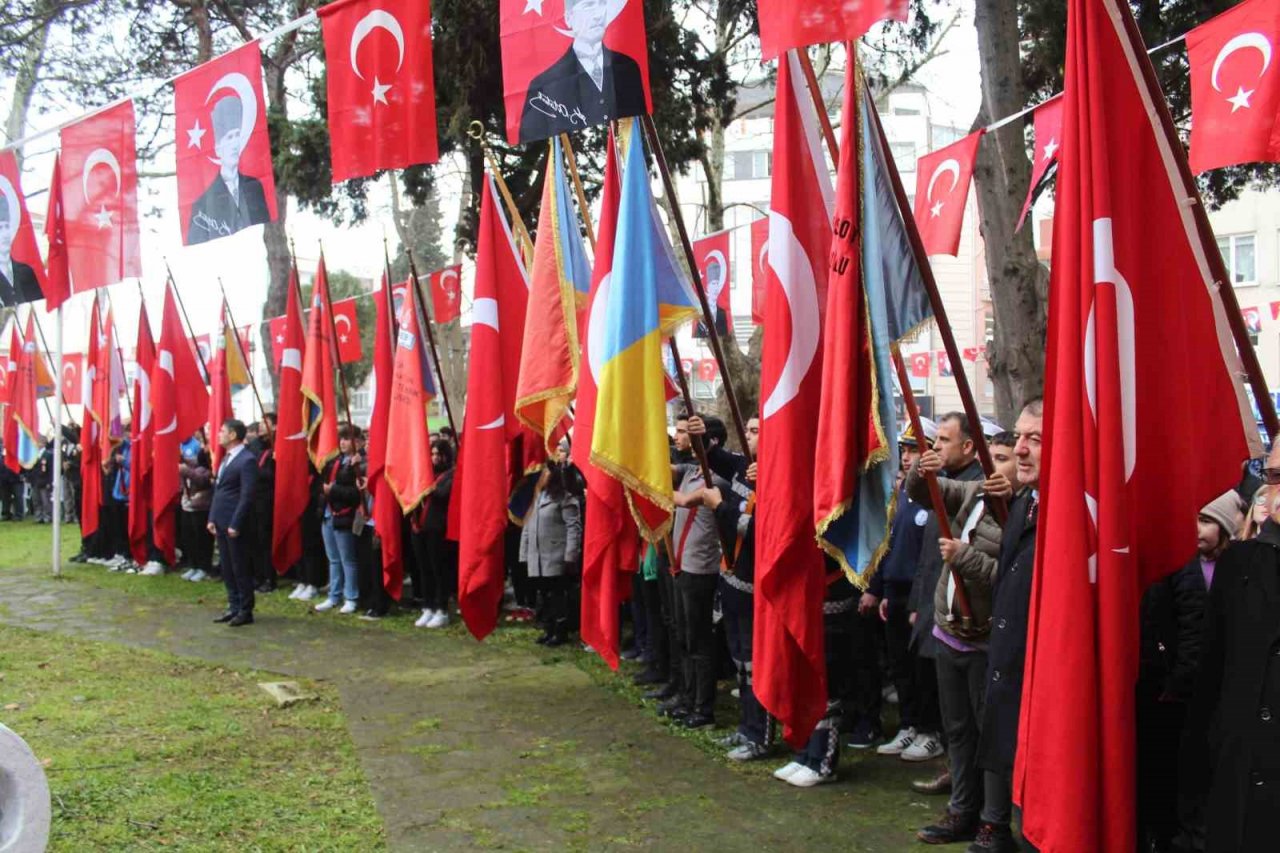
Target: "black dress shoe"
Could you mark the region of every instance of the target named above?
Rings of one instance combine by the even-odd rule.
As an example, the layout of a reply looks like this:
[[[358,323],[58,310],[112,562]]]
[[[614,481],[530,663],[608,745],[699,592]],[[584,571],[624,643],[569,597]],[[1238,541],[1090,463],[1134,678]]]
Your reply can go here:
[[[554,648],[564,645],[567,641],[567,637],[558,634],[554,634],[548,638],[543,645],[548,648]]]
[[[675,695],[658,704],[657,713],[661,716],[669,717],[675,719],[680,719],[688,715],[690,711],[683,696]]]
[[[235,612],[228,610],[213,620],[214,623],[229,623],[237,615]]]
[[[227,623],[229,627],[238,627],[254,623],[252,612],[248,611],[241,611],[233,616]]]
[[[643,686],[663,684],[668,680],[665,676],[656,670],[646,669],[636,675],[633,679],[633,684],[639,686]]]
[[[552,638],[551,632],[544,632],[541,636],[536,639],[535,642],[540,645],[546,645]]]
[[[645,693],[643,698],[647,699],[662,700],[667,700],[675,696],[678,691],[674,685],[669,682]]]
[[[688,729],[697,729],[707,727],[713,727],[715,723],[713,715],[696,712],[690,712],[680,721],[683,726]]]

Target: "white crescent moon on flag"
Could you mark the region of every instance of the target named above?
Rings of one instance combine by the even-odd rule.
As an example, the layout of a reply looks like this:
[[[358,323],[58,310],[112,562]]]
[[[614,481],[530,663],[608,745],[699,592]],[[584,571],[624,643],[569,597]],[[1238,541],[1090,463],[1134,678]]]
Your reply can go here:
[[[450,268],[442,271],[440,278],[440,288],[449,296],[451,301],[456,290],[450,290],[445,283],[447,280],[452,279],[457,282],[459,278],[459,274],[457,270]]]
[[[67,373],[71,372],[71,379],[75,379],[76,368],[75,364],[71,362],[68,362],[63,364],[63,374],[64,384],[68,378]]]
[[[85,160],[82,173],[82,192],[86,201],[89,201],[88,190],[88,182],[93,169],[99,165],[105,165],[111,170],[115,179],[115,187],[114,196],[119,196],[121,187],[121,167],[114,153],[105,148],[100,147],[93,150]]]
[[[928,183],[926,193],[926,199],[932,201],[934,187],[939,177],[944,173],[950,173],[951,177],[951,184],[947,191],[948,193],[955,189],[958,182],[960,171],[960,166],[957,160],[953,158],[949,158],[941,163],[933,173]]]
[[[761,409],[762,416],[766,419],[779,411],[797,395],[800,385],[807,375],[818,350],[820,322],[814,271],[806,252],[794,233],[792,224],[781,214],[770,213],[769,244],[776,248],[770,255],[770,264],[773,269],[790,307],[790,346],[785,363],[774,387]]]
[[[362,81],[364,77],[357,64],[357,55],[359,47],[364,38],[374,29],[381,28],[391,34],[396,41],[398,48],[398,58],[396,71],[398,72],[403,62],[405,51],[405,41],[402,29],[397,19],[389,13],[380,9],[373,9],[357,23],[352,32],[350,47],[350,59],[352,70]]]
[[[146,430],[151,423],[152,407],[150,401],[150,389],[151,385],[149,377],[146,371],[140,368],[136,370],[135,381],[140,387],[141,416],[140,414],[140,430]]]
[[[1262,58],[1262,67],[1258,73],[1259,78],[1265,73],[1269,66],[1272,56],[1272,45],[1262,33],[1256,32],[1247,32],[1236,35],[1225,43],[1215,58],[1211,74],[1211,83],[1215,91],[1222,91],[1219,85],[1218,77],[1220,69],[1226,59],[1239,50],[1250,48],[1257,50]]]
[[[4,195],[4,206],[9,212],[9,226],[16,235],[19,226],[22,222],[22,208],[18,206],[18,192],[4,175],[0,175],[0,195]]]
[[[605,336],[605,319],[611,287],[611,272],[605,274],[597,286],[596,293],[590,305],[587,332],[587,359],[591,375],[597,387],[599,386],[600,375],[599,371],[604,358]]]
[[[499,332],[499,322],[498,305],[495,299],[486,297],[475,300],[472,307],[472,313],[473,325],[487,326],[493,329],[495,333]],[[489,430],[498,428],[503,426],[505,422],[505,417],[503,413],[499,413],[495,419],[488,423],[479,427],[480,430]]]
[[[252,85],[244,74],[237,72],[231,72],[219,79],[210,90],[204,103],[208,105],[213,98],[214,94],[223,89],[228,89],[238,97],[241,103],[240,145],[242,152],[252,136],[255,127],[258,109],[257,97]],[[209,157],[213,163],[221,165],[220,158]]]
[[[760,250],[757,261],[759,270],[763,272],[767,271],[767,257],[769,246],[767,238]]]
[[[296,348],[288,348],[283,351],[281,358],[281,371],[288,369],[292,369],[301,373],[302,367],[302,354],[300,350]],[[284,440],[304,440],[306,437],[305,429],[297,434],[286,436]]]
[[[171,351],[163,349],[157,353],[156,363],[156,367],[168,374],[171,383],[175,381],[173,356]],[[175,432],[177,427],[177,417],[175,412],[172,420],[166,427],[156,430],[156,435],[160,435],[169,434]]]
[[[349,316],[343,313],[335,312],[334,319],[335,328],[340,328],[345,324],[348,334],[351,330],[351,322]]]

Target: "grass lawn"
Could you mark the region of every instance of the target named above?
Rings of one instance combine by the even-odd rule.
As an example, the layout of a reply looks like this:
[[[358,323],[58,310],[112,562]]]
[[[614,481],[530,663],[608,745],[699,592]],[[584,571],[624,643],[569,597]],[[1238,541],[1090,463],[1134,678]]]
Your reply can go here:
[[[214,667],[163,654],[0,626],[0,720],[23,736],[45,765],[53,797],[51,849],[69,851],[175,849],[228,850],[383,850],[383,829],[350,742],[334,690],[327,685],[304,682],[302,687],[318,698],[281,710],[256,684],[277,679],[267,674]]]

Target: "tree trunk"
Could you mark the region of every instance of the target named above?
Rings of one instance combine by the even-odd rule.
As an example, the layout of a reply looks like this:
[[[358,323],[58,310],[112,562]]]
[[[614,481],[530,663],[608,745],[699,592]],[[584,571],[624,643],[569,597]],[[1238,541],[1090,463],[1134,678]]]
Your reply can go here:
[[[975,170],[981,231],[994,314],[994,336],[986,354],[989,374],[994,385],[997,415],[1001,423],[1011,425],[1024,401],[1043,392],[1048,272],[1036,258],[1030,226],[1014,232],[1030,179],[1031,166],[1026,151],[1022,122],[1014,122],[986,136],[980,146]],[[976,122],[979,126],[1024,108],[1026,97],[1020,58],[1016,5],[1003,0],[976,0],[975,19],[979,50],[983,100]]]
[[[286,310],[292,255],[287,232],[288,194],[278,182],[275,188],[277,216],[276,220],[265,224],[263,235],[270,278],[268,289],[263,305],[263,320],[284,314]],[[276,46],[271,60],[263,63],[268,103],[272,114],[269,118],[276,118],[278,127],[287,127],[287,89],[285,79],[287,69],[291,63],[293,41],[296,37],[296,31],[283,38]],[[269,324],[264,322],[259,329],[264,354],[273,353]],[[279,371],[270,371],[273,401],[279,397]]]
[[[36,18],[47,18],[47,23],[33,32],[24,46],[22,60],[15,77],[13,100],[5,126],[6,140],[12,141],[22,138],[25,133],[31,98],[38,84],[49,30],[59,14],[58,5],[54,0],[44,0],[34,14]],[[13,152],[20,173],[24,157],[23,148],[14,148]]]

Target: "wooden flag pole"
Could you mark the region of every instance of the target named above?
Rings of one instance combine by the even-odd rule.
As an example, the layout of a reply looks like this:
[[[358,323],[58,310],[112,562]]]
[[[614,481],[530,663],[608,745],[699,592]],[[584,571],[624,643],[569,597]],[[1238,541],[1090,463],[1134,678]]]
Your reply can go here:
[[[732,377],[728,370],[719,336],[717,332],[704,286],[698,273],[691,241],[683,219],[668,165],[652,118],[646,114],[641,119],[663,182],[664,192],[669,200],[672,216],[699,303],[713,354],[721,374],[734,428],[744,455],[749,455],[745,424],[733,386]]]
[[[587,238],[594,254],[596,250],[596,237],[591,219],[587,200],[570,138],[568,133],[561,133],[560,136],[569,170],[574,187],[580,214],[584,225]]]
[[[895,345],[892,350],[892,356],[909,421],[919,449],[923,452],[925,447],[925,438],[915,397],[900,353]],[[954,539],[936,472],[920,472],[928,487],[932,508],[938,521],[940,539]],[[972,622],[972,611],[963,578],[949,561],[947,565],[953,581],[956,606],[965,625],[969,626]]]
[[[456,440],[460,441],[460,435],[456,428],[451,404],[449,400],[446,381],[441,362],[426,298],[422,294],[422,284],[418,276],[411,249],[407,245],[405,249],[410,267],[410,274],[417,292],[422,313],[420,318],[423,322],[436,372],[440,385],[441,398],[450,427]],[[388,283],[390,273],[388,265]]]
[[[224,286],[221,278],[219,275],[218,283],[227,317],[232,327],[232,334],[236,347],[240,354],[249,376],[251,386],[259,411],[264,416],[260,418],[262,424],[266,427],[268,440],[273,440],[272,429],[265,416],[266,409],[263,404],[253,373],[248,354],[244,351],[243,344],[239,336],[238,327],[228,301]],[[222,332],[225,336],[225,326]]]
[[[188,334],[193,346],[195,343],[196,337],[174,276],[166,260],[165,263],[168,282],[171,286],[182,315]],[[197,348],[196,358],[203,380],[206,385],[212,384],[207,368]]]
[[[512,225],[521,243],[523,259],[526,263],[531,262],[533,251],[533,241],[506,183],[502,176],[500,167],[495,156],[485,140],[485,129],[482,122],[475,120],[469,125],[468,134],[480,145],[492,175],[507,206]]]
[[[330,289],[326,286],[325,292],[326,300],[325,310],[329,319],[330,333],[330,344],[331,354],[342,391],[344,408],[347,424],[353,427],[355,426],[351,416],[350,407],[350,397],[337,346],[336,322],[333,313],[333,306]],[[324,265],[323,247],[321,243],[320,248],[320,264]],[[313,282],[313,297],[315,286]]]

